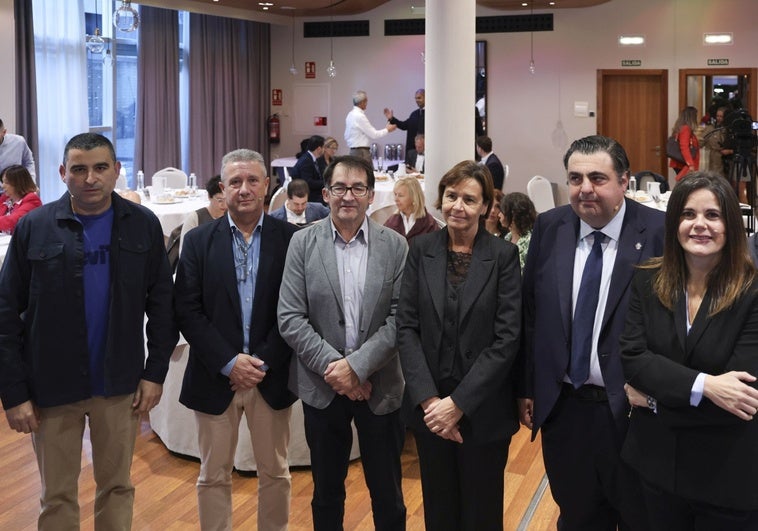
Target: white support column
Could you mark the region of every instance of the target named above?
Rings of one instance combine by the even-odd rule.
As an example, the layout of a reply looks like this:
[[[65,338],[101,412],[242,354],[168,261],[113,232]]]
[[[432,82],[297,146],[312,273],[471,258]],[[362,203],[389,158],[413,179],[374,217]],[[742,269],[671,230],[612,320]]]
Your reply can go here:
[[[475,0],[426,0],[425,71],[426,110],[425,115],[425,130],[426,152],[430,155],[425,161],[425,188],[427,209],[433,213],[437,197],[437,189],[439,181],[446,171],[458,162],[474,158],[475,130],[474,114],[475,102],[475,41],[476,7]]]

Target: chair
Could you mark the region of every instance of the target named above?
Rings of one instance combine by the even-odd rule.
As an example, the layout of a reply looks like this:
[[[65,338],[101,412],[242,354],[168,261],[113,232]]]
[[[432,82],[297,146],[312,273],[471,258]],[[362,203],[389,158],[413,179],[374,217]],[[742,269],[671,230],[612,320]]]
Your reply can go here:
[[[270,214],[283,206],[287,198],[286,187],[279,187],[274,193],[270,201],[268,213]]]
[[[434,217],[435,221],[436,221],[437,225],[440,229],[444,228],[446,225],[445,221],[436,217]]]
[[[186,188],[188,179],[187,174],[176,168],[168,167],[156,172],[153,176],[153,182],[156,177],[166,177],[166,188],[179,189]]]
[[[658,182],[661,184],[660,188],[662,193],[669,191],[669,186],[666,178],[661,175],[651,171],[640,171],[635,174],[638,190],[643,191],[647,191],[647,182]]]
[[[527,194],[534,204],[535,208],[538,213],[544,212],[555,207],[555,203],[550,180],[538,175],[532,178],[527,184]]]
[[[383,225],[387,220],[391,216],[396,212],[397,208],[395,204],[390,204],[373,211],[369,216],[371,219],[381,225]]]
[[[505,194],[505,190],[508,176],[509,176],[509,167],[508,163],[503,165],[504,169],[504,175],[503,184],[501,188],[501,191]]]

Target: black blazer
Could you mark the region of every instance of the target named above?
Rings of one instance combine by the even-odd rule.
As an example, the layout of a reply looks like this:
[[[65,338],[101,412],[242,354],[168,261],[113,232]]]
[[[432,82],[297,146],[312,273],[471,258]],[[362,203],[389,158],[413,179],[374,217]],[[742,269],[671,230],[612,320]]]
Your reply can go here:
[[[505,174],[504,167],[502,163],[496,154],[492,153],[487,160],[486,165],[492,175],[494,188],[497,190],[502,190],[505,178]]]
[[[392,124],[397,125],[398,129],[407,131],[406,144],[406,153],[411,150],[415,149],[415,137],[419,134],[424,134],[425,128],[424,112],[420,109],[415,109],[404,122],[393,116],[389,121]]]
[[[566,205],[548,211],[539,215],[533,229],[525,266],[523,284],[524,308],[524,335],[522,345],[523,378],[519,396],[534,398],[534,423],[533,438],[551,412],[559,396],[570,358],[572,311],[573,266],[580,221],[570,206]],[[663,253],[663,229],[664,213],[641,205],[632,200],[626,200],[626,209],[601,329],[598,347],[599,362],[609,401],[619,435],[623,436],[628,425],[628,404],[623,388],[625,382],[620,359],[618,339],[623,331],[629,299],[629,286],[636,265]]]
[[[322,190],[324,186],[324,181],[316,162],[312,157],[310,152],[306,151],[299,158],[290,173],[291,177],[305,180],[309,186],[309,202],[323,203],[323,199]]]
[[[179,401],[190,409],[210,414],[220,414],[227,408],[233,396],[228,378],[219,372],[243,347],[243,337],[240,302],[237,288],[230,226],[226,215],[218,219],[198,227],[186,235],[179,262],[175,284],[175,307],[179,327],[191,347]],[[279,335],[276,316],[279,293],[286,253],[291,236],[297,229],[294,225],[265,215],[262,226],[260,256],[253,306],[249,344],[251,353],[255,353],[269,365],[269,371],[257,387],[266,401],[274,409],[285,409],[294,402],[295,396],[287,389],[287,383],[291,350]]]
[[[640,270],[635,274],[625,330],[620,342],[624,373],[630,385],[657,399],[657,414],[645,407],[632,410],[630,425],[621,456],[647,480],[668,492],[690,499],[741,510],[758,510],[758,420],[744,421],[722,409],[704,396],[697,408],[689,405],[691,390],[698,372],[716,375],[731,371],[745,371],[758,376],[758,286],[754,285],[730,308],[712,317],[707,316],[711,298],[706,294],[688,335],[686,331],[685,297],[681,297],[672,312],[664,307],[653,293],[651,283],[654,270]]]
[[[465,442],[482,443],[506,439],[518,430],[515,396],[511,369],[516,358],[519,343],[521,312],[521,280],[518,252],[515,246],[480,229],[475,240],[471,264],[461,297],[461,309],[458,323],[443,322],[447,277],[448,231],[444,230],[418,236],[411,241],[396,318],[401,366],[406,381],[402,412],[407,423],[417,430],[426,430],[420,403],[431,396],[439,396],[439,353],[446,346],[441,344],[444,326],[458,326],[459,345],[465,376],[450,396],[464,414],[459,427]]]

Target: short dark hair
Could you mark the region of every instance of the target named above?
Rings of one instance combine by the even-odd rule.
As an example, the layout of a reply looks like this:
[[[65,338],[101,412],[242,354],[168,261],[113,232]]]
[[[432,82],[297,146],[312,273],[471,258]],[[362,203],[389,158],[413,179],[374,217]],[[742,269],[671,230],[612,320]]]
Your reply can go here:
[[[492,151],[492,141],[490,137],[486,136],[478,136],[476,139],[476,144],[484,151],[488,153]]]
[[[117,161],[114,147],[110,140],[101,134],[88,132],[79,134],[71,138],[66,145],[64,150],[63,161],[64,167],[67,163],[68,155],[70,150],[73,149],[85,151],[89,151],[101,147],[106,147],[110,153],[113,163]]]
[[[312,152],[319,148],[324,146],[325,140],[323,136],[317,135],[312,135],[308,140],[307,146],[307,150]]]
[[[210,199],[217,194],[222,192],[219,184],[221,180],[221,175],[216,175],[209,180],[206,184],[205,188]]]
[[[294,197],[308,197],[310,191],[308,183],[302,179],[292,179],[287,185],[287,196],[290,200]]]
[[[614,139],[600,135],[592,135],[574,141],[569,148],[564,157],[563,161],[565,170],[567,169],[569,158],[576,152],[589,155],[599,152],[606,152],[610,157],[619,181],[628,173],[630,165],[627,155],[622,145]]]
[[[375,188],[375,178],[372,166],[365,158],[347,155],[335,157],[331,164],[326,169],[323,176],[324,177],[325,187],[329,187],[331,183],[331,179],[336,166],[341,165],[348,169],[353,169],[361,171],[365,173],[367,177],[367,184],[370,190]]]
[[[13,187],[18,195],[23,196],[31,192],[37,192],[37,187],[29,171],[24,166],[15,164],[5,168],[2,172],[1,178]],[[1,123],[0,128],[2,128]]]
[[[483,220],[488,216],[493,204],[494,192],[493,180],[489,169],[485,166],[480,165],[475,161],[471,160],[467,160],[458,163],[445,174],[441,179],[438,186],[438,197],[434,207],[441,209],[445,189],[449,186],[454,186],[466,179],[474,179],[481,185],[483,201],[489,206],[481,217]]]

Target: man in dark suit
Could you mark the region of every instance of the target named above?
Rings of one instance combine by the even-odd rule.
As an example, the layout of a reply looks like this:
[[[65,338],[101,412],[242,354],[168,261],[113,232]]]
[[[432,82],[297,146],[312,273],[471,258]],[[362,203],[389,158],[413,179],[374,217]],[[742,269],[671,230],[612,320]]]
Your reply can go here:
[[[497,155],[493,153],[492,139],[487,136],[478,136],[476,140],[476,151],[481,159],[480,163],[489,169],[493,179],[493,185],[496,190],[502,190],[505,178],[505,172],[504,167]]]
[[[282,207],[270,213],[271,217],[301,226],[306,225],[324,218],[329,215],[329,209],[321,203],[308,202],[308,198],[309,190],[308,183],[301,179],[294,179],[288,183],[286,191],[288,199]]]
[[[222,159],[221,186],[228,208],[228,215],[200,226],[185,237],[176,277],[175,304],[179,326],[191,346],[179,402],[195,411],[201,464],[197,487],[201,529],[232,530],[231,475],[240,419],[245,412],[256,459],[259,482],[258,530],[287,530],[290,499],[290,477],[287,458],[291,405],[296,398],[286,387],[291,350],[277,332],[276,311],[284,261],[291,236],[297,229],[292,225],[264,215],[263,202],[269,182],[263,157],[252,150],[240,149],[229,153]]]
[[[663,213],[625,198],[630,164],[622,146],[612,139],[594,135],[574,142],[563,159],[568,175],[570,204],[540,214],[533,230],[523,280],[524,314],[524,338],[522,346],[523,377],[519,403],[521,422],[533,430],[533,438],[541,428],[544,461],[554,499],[560,507],[559,530],[606,531],[618,529],[647,529],[637,477],[618,458],[628,425],[629,406],[623,389],[624,383],[618,341],[624,325],[634,266],[663,252]],[[591,277],[596,281],[593,300],[585,286]]]
[[[326,171],[324,196],[331,208],[330,218],[298,232],[293,238],[287,257],[279,300],[278,315],[280,333],[294,350],[290,374],[290,387],[303,402],[306,436],[310,450],[314,489],[311,503],[315,531],[343,529],[345,485],[352,439],[351,420],[355,421],[366,481],[371,497],[375,530],[404,531],[406,511],[402,495],[400,458],[405,432],[399,414],[404,385],[396,345],[395,314],[407,249],[406,240],[395,231],[377,224],[365,215],[373,200],[374,176],[370,163],[360,156],[337,157]]]
[[[323,178],[316,161],[323,153],[323,149],[325,138],[319,135],[314,135],[308,140],[307,151],[301,154],[292,170],[289,173],[293,179],[301,179],[307,182],[310,190],[309,195],[309,201],[323,203],[322,192],[324,184]]]
[[[396,125],[399,129],[407,131],[406,144],[406,153],[414,149],[414,143],[415,139],[418,134],[424,134],[425,130],[425,89],[418,89],[414,96],[418,109],[412,111],[408,118],[404,122],[395,118],[392,109],[385,108],[384,113],[390,124]]]
[[[425,138],[423,134],[417,134],[414,143],[415,149],[408,151],[406,154],[405,162],[407,171],[412,172],[423,173],[425,165]]]

